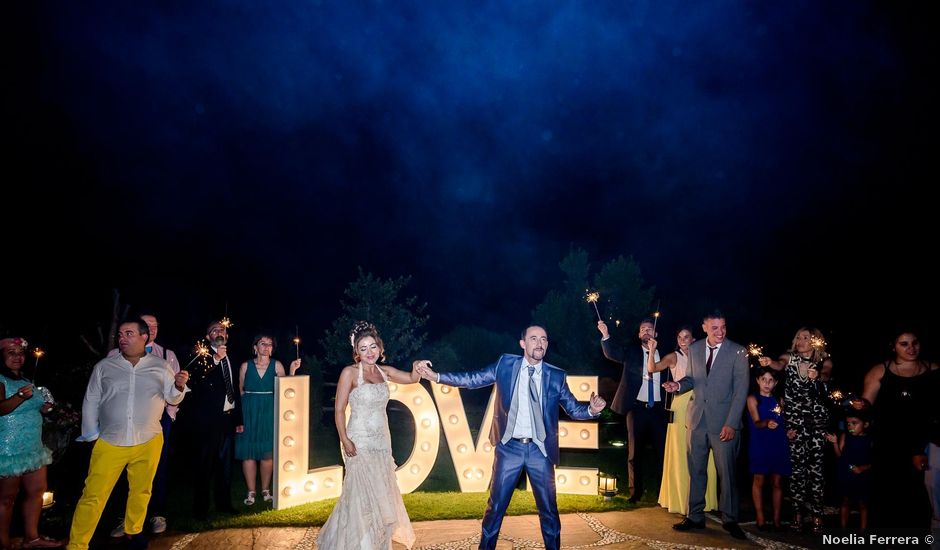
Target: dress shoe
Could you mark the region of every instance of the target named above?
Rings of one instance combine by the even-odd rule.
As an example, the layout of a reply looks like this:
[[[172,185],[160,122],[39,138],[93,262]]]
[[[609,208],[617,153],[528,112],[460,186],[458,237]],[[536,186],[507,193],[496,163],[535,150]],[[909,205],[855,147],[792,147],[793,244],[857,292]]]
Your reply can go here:
[[[688,518],[684,518],[680,523],[673,524],[673,529],[679,531],[688,531],[694,529],[705,529],[705,521],[697,522],[693,521]]]
[[[743,530],[740,527],[737,522],[729,522],[722,525],[723,529],[727,531],[734,538],[743,540],[747,540],[747,537]]]

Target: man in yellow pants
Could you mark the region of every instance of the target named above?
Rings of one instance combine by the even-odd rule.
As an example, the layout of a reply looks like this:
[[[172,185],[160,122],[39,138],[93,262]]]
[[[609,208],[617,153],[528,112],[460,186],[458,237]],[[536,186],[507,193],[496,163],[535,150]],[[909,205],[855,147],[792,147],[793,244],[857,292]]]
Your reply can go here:
[[[95,365],[87,387],[83,405],[82,434],[77,441],[96,441],[93,451],[83,493],[74,513],[68,549],[86,550],[112,490],[122,471],[126,468],[129,488],[125,518],[125,530],[132,548],[147,548],[148,542],[142,532],[153,480],[160,458],[163,442],[160,420],[166,403],[179,404],[187,391],[188,372],[184,370],[175,375],[166,361],[146,352],[145,348],[149,339],[149,327],[142,319],[134,318],[121,323],[117,336],[120,354],[103,359]]]

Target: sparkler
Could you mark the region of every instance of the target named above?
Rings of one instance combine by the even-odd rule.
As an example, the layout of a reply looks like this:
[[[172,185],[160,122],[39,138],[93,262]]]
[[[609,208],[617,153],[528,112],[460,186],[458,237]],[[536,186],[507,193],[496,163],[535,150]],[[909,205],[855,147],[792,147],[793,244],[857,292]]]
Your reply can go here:
[[[295,326],[295,337],[293,338],[293,342],[295,346],[296,350],[296,359],[300,359],[300,354],[299,347],[301,340],[299,336],[299,326]]]
[[[220,324],[221,326],[227,330],[234,326],[233,322],[226,316],[221,319]]]
[[[780,417],[782,410],[781,406],[779,404],[773,408],[772,411],[776,416]]]
[[[35,358],[33,378],[34,384],[36,379],[38,371],[38,365],[40,358],[46,353],[41,348],[37,347],[32,352]]]
[[[587,291],[585,296],[585,300],[593,305],[599,321],[602,320],[598,309],[596,304],[599,299],[599,293],[595,291]]]
[[[816,336],[811,336],[810,342],[812,347],[817,350],[821,350],[825,347],[827,343],[824,338]]]
[[[754,343],[750,343],[747,347],[747,354],[756,357],[761,357],[763,354],[763,348]]]
[[[195,355],[190,361],[182,370],[186,370],[191,365],[199,358],[206,357],[210,355],[210,350],[208,346],[206,346],[202,341],[196,343],[194,350]]]
[[[654,319],[653,328],[653,336],[655,339],[656,335],[656,328],[660,315],[661,315],[659,310],[661,304],[661,300],[657,302],[657,306],[656,310],[653,315]]]
[[[829,395],[830,399],[832,399],[834,403],[844,407],[849,407],[853,405],[858,399],[852,392],[843,392],[837,389],[832,391]]]

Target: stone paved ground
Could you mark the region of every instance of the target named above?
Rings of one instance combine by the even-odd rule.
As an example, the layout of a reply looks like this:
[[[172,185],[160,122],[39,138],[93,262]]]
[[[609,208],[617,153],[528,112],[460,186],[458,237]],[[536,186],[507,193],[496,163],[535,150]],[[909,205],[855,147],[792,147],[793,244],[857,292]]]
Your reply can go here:
[[[820,538],[790,533],[760,533],[752,526],[744,525],[749,541],[739,541],[726,534],[717,521],[710,519],[705,530],[688,533],[675,532],[671,527],[680,518],[659,508],[650,507],[631,511],[588,514],[570,514],[562,516],[562,548],[577,549],[596,548],[602,550],[626,549],[761,548],[805,548],[820,547]],[[313,549],[317,528],[256,528],[219,530],[195,534],[169,533],[153,538],[151,550],[262,550]],[[415,549],[433,550],[475,549],[479,539],[480,520],[442,520],[414,523],[417,539]],[[538,516],[506,517],[498,549],[541,548]],[[395,550],[400,550],[405,547],[395,544]]]

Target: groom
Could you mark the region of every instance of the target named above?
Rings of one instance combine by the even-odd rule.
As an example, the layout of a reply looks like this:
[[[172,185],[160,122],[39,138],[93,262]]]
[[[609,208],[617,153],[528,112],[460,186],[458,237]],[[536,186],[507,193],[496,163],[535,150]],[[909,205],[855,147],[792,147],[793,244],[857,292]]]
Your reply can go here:
[[[495,458],[490,497],[482,524],[482,533],[479,549],[495,549],[504,515],[523,469],[528,473],[539,513],[545,549],[560,548],[560,522],[557,507],[554,468],[559,463],[558,430],[558,407],[562,406],[572,419],[583,420],[598,416],[606,405],[605,401],[592,393],[589,405],[580,404],[568,389],[565,371],[542,361],[548,346],[547,332],[540,326],[529,326],[523,333],[519,343],[525,356],[504,354],[493,364],[479,371],[460,373],[436,373],[427,366],[417,367],[424,378],[450,386],[474,389],[496,384],[495,414],[489,440],[495,449]]]

